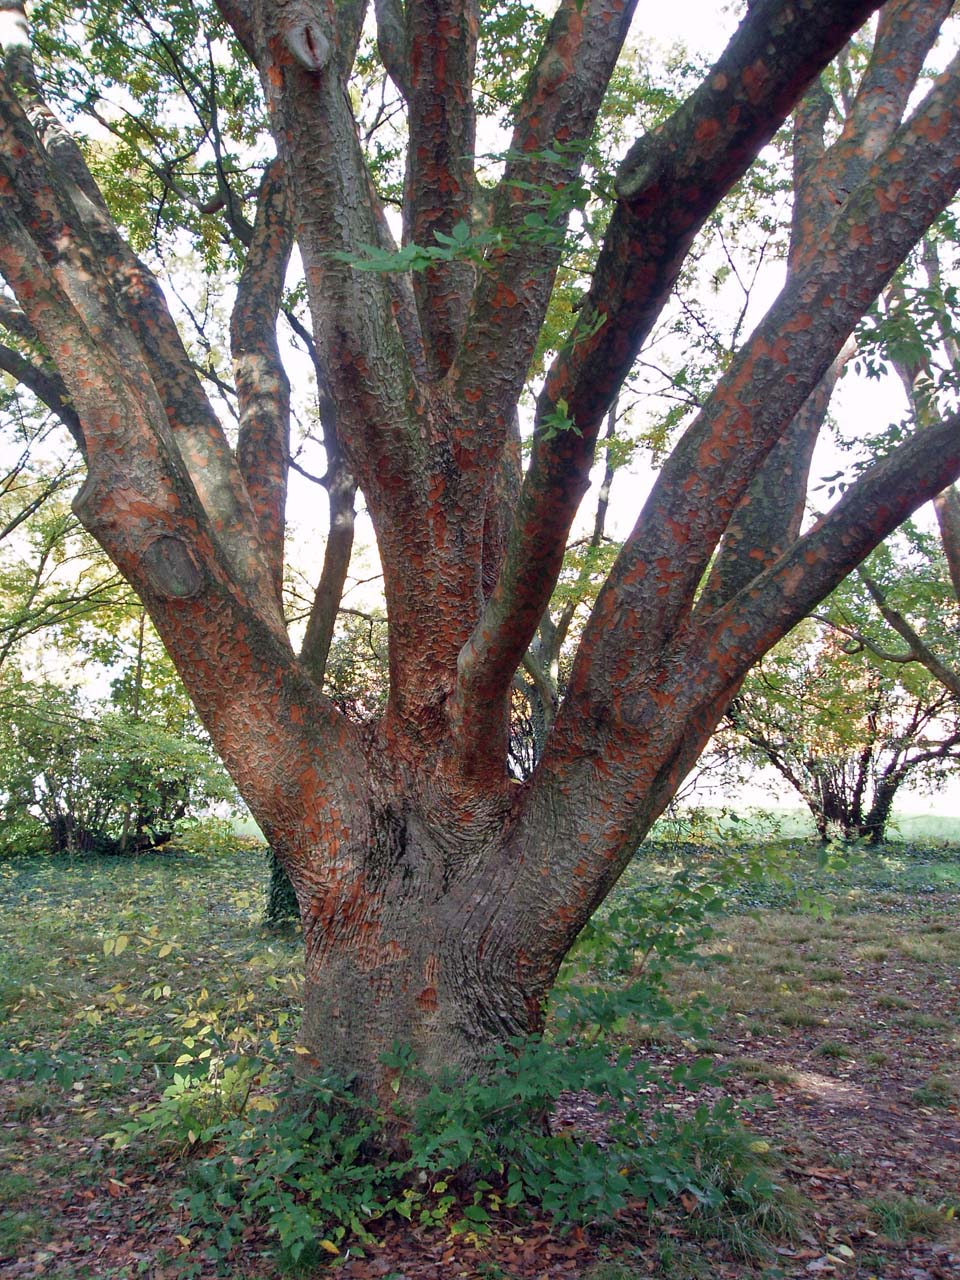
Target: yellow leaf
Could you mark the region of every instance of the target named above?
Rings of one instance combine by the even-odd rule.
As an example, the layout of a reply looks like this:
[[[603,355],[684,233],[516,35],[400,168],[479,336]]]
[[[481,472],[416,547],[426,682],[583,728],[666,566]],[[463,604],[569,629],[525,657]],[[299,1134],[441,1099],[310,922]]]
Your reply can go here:
[[[306,1047],[302,1045],[295,1045],[294,1048],[294,1052],[302,1056],[309,1056],[310,1050]]]
[[[324,1239],[319,1242],[321,1248],[332,1255],[339,1255],[339,1250],[335,1244],[327,1239]]]
[[[114,941],[113,954],[118,957],[127,947],[129,943],[129,936],[121,934],[117,936]]]
[[[158,950],[158,957],[163,958],[170,954],[173,949],[172,944],[168,943],[164,943]]]
[[[187,1054],[181,1054],[173,1065],[176,1067],[187,1064],[193,1061],[193,1055]]]
[[[113,938],[105,938],[103,944],[103,951],[104,955],[111,955],[114,949],[115,941]]]
[[[183,1247],[188,1248],[191,1246],[191,1241],[189,1237],[177,1234],[175,1238]]]
[[[396,1077],[390,1082],[390,1087],[395,1094],[399,1093],[400,1087],[400,1077]]]

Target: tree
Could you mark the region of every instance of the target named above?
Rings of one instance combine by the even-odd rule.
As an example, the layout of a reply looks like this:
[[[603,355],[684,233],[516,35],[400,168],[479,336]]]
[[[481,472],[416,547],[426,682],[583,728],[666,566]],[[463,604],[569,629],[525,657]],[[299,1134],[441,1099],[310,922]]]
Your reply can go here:
[[[0,421],[10,456],[0,480],[0,670],[40,631],[74,622],[114,603],[119,591],[127,597],[131,593],[70,511],[68,496],[77,474],[75,457],[46,467],[37,457],[53,433],[48,411],[39,422],[24,414],[22,405],[4,389],[0,394]]]
[[[914,657],[884,649],[870,630],[871,597],[861,582],[852,577],[830,600],[824,616],[832,625],[819,625],[812,620],[781,642],[749,675],[726,716],[751,764],[771,765],[808,806],[819,837],[882,843],[900,786],[918,776],[931,785],[956,770],[960,754],[960,703]]]
[[[166,654],[150,654],[141,633],[131,671],[122,673],[109,700],[84,699],[77,690],[48,681],[26,681],[15,671],[7,670],[0,688],[0,811],[3,847],[16,851],[33,844],[52,853],[102,853],[124,855],[156,848],[171,839],[187,820],[196,819],[212,802],[235,799],[235,793],[187,708],[176,706],[184,700],[158,689],[157,675],[173,676]]]
[[[396,89],[407,142],[401,183],[379,153],[368,164],[348,90],[366,9],[361,2],[219,0],[220,14],[159,4],[146,12],[126,58],[174,59],[204,128],[189,135],[173,168],[142,163],[145,187],[186,212],[201,236],[215,218],[244,260],[230,329],[240,433],[232,448],[152,274],[124,240],[90,169],[117,177],[101,146],[89,163],[43,97],[70,81],[69,69],[34,65],[20,5],[4,0],[6,73],[0,88],[0,272],[6,282],[4,366],[71,423],[87,469],[74,509],[142,599],[235,782],[298,890],[307,955],[302,1040],[323,1065],[373,1092],[387,1087],[382,1052],[399,1039],[426,1068],[478,1069],[490,1045],[537,1032],[559,963],[697,757],[750,667],[896,525],[960,473],[960,431],[955,416],[916,434],[867,471],[810,531],[797,534],[793,427],[858,320],[960,184],[960,65],[952,63],[907,115],[909,98],[950,3],[931,0],[757,0],[698,89],[630,147],[606,189],[603,240],[566,334],[555,342],[535,405],[530,461],[521,475],[518,406],[546,317],[573,205],[584,204],[578,175],[634,12],[620,0],[562,0],[549,24],[532,21],[534,56],[496,81],[513,133],[498,173],[483,181],[476,160],[478,69],[505,25],[465,0],[384,0],[376,5],[378,58]],[[800,101],[807,120],[796,214],[797,244],[786,286],[676,444],[595,600],[533,777],[518,787],[506,769],[511,687],[549,603],[605,418],[701,227]],[[321,576],[316,622],[297,655],[280,606],[290,401],[274,327],[291,243],[299,246],[329,438],[367,503],[379,544],[389,625],[389,701],[377,721],[357,726],[321,690],[332,583]],[[249,151],[224,149],[225,117],[259,118],[246,66],[256,67],[275,149],[247,222]],[[832,134],[820,73],[879,7],[871,54],[846,92],[846,123]],[[104,48],[126,7],[99,2],[86,11],[90,38]],[[403,204],[399,249],[383,202]]]

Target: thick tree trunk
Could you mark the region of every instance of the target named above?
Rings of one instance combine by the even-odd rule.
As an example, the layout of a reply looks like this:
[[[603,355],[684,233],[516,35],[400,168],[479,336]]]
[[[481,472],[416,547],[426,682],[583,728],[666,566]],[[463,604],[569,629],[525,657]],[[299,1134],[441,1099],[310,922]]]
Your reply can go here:
[[[544,1003],[562,957],[557,954],[534,957],[524,953],[512,928],[513,913],[483,868],[498,860],[503,847],[506,815],[478,798],[478,814],[456,814],[449,808],[413,800],[383,805],[373,813],[366,846],[355,850],[355,860],[365,873],[338,885],[298,883],[306,945],[305,996],[302,1042],[325,1072],[352,1078],[358,1090],[388,1103],[395,1099],[389,1087],[396,1071],[382,1066],[381,1056],[399,1044],[412,1051],[416,1066],[433,1078],[446,1072],[459,1076],[480,1070],[491,1047],[541,1029]]]
[[[866,815],[861,824],[861,837],[873,845],[882,844],[885,838],[887,826],[890,820],[894,799],[905,775],[899,771],[892,771],[880,778],[876,785],[872,802]]]

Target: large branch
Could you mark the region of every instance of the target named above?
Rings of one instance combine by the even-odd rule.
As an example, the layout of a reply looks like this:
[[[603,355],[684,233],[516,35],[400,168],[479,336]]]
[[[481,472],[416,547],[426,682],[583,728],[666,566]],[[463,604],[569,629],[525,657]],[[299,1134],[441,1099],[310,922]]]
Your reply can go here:
[[[715,206],[746,171],[758,151],[772,137],[814,76],[826,65],[879,4],[838,0],[761,0],[753,5],[728,47],[700,87],[659,130],[635,143],[621,167],[616,185],[619,198],[577,326],[550,371],[542,400],[542,413],[564,399],[575,424],[585,433],[601,418],[669,294],[690,244]],[[591,335],[598,314],[606,319],[602,327]]]
[[[941,535],[941,539],[955,596],[960,600],[960,497],[955,486],[951,486],[935,498],[934,507]]]
[[[721,667],[729,661],[749,666],[771,646],[775,627],[781,635],[803,618],[851,572],[882,541],[921,506],[960,476],[960,413],[915,434],[885,458],[873,465],[850,487],[832,510],[820,519],[785,555],[713,615],[704,617],[698,630],[706,651],[716,655]]]
[[[838,137],[803,173],[801,197],[795,202],[790,251],[790,269],[799,269],[815,260],[819,231],[835,209],[864,180],[871,162],[887,144],[900,123],[927,57],[953,4],[953,0],[889,0],[881,8],[871,55]]]
[[[289,180],[317,347],[341,418],[339,427],[354,470],[376,520],[386,503],[420,503],[420,460],[424,441],[415,424],[424,411],[394,314],[391,288],[384,273],[358,270],[353,263],[383,237],[382,219],[339,68],[330,53],[336,39],[334,5],[299,3],[283,7],[257,0],[252,5],[255,61],[262,79],[273,132]]]
[[[346,77],[350,74],[354,66],[368,8],[368,0],[339,0],[336,6],[336,22],[338,59],[342,74]]]
[[[406,21],[406,90],[409,135],[404,215],[404,242],[435,246],[437,234],[449,236],[457,224],[470,225],[474,199],[475,118],[473,85],[478,27],[478,0],[407,0],[404,10]],[[416,275],[414,282],[430,377],[440,378],[448,371],[461,336],[466,306],[474,274],[470,264],[455,260],[439,263]]]
[[[603,661],[612,642],[619,653],[630,651],[640,666],[653,659],[691,607],[694,594],[719,539],[755,474],[842,346],[855,325],[910,250],[960,186],[960,56],[885,150],[822,237],[817,265],[794,275],[718,384],[704,408],[668,459],[599,599],[594,647],[586,645],[580,661],[582,678],[590,685],[589,667]],[[614,640],[596,635],[599,620],[611,610],[623,615]],[[761,565],[766,543],[755,549]]]
[[[299,659],[319,689],[323,686],[324,673],[351,558],[354,534],[356,482],[345,460],[337,428],[337,411],[330,392],[329,381],[312,335],[292,310],[284,308],[285,318],[304,345],[313,364],[317,385],[318,410],[328,471],[321,482],[329,499],[329,522],[323,562]],[[255,465],[247,465],[241,437],[237,454],[252,498],[257,502],[256,489],[262,487],[262,505],[267,509],[272,506],[279,524],[274,544],[282,558],[275,562],[282,578],[283,528],[284,503],[289,465],[289,396],[276,345],[276,332],[271,328],[264,349],[256,355],[259,310],[256,290],[248,294],[250,310],[244,326],[254,344],[253,352],[256,363],[266,358],[274,391],[268,401],[273,422],[265,421],[263,425],[282,449],[274,452],[272,466],[276,488],[258,485]],[[277,188],[281,168],[276,160],[265,178],[257,235],[278,249],[294,231],[285,187]],[[419,332],[411,290],[404,276],[391,281],[395,292],[395,306],[401,331],[411,335],[411,362],[415,364]],[[252,276],[257,281],[266,269],[268,290],[279,289],[282,284],[281,254],[275,252]],[[235,233],[249,247],[253,246],[255,229],[232,222]],[[283,411],[276,396],[284,392]],[[389,229],[384,226],[384,235],[389,238]]]
[[[868,65],[857,88],[840,136],[827,148],[824,135],[832,103],[820,80],[816,81],[794,116],[794,191],[787,278],[816,263],[824,231],[836,217],[837,208],[855,191],[898,127],[926,57],[953,0],[893,0],[882,10]],[[851,340],[834,361],[752,481],[726,531],[701,602],[712,609],[744,587],[764,566],[775,561],[798,534],[805,506],[810,463],[836,382],[855,348]]]
[[[834,361],[801,407],[751,483],[728,526],[700,599],[701,606],[708,609],[716,608],[752,581],[762,567],[775,561],[795,539],[800,531],[808,486],[810,465],[837,381],[854,348],[849,342]]]
[[[145,603],[219,751],[261,822],[282,821],[287,810],[291,776],[320,793],[330,788],[326,756],[349,757],[358,775],[364,768],[356,732],[302,674],[274,613],[261,613],[239,588],[170,437],[167,416],[139,350],[111,304],[98,268],[61,193],[10,180],[7,167],[22,160],[23,140],[3,112],[0,123],[0,270],[46,349],[55,354],[85,433],[89,474],[73,508]],[[337,832],[318,830],[305,838],[336,856]],[[36,178],[36,168],[17,163],[18,177]]]
[[[385,69],[404,99],[408,96],[410,85],[410,70],[407,46],[407,37],[402,0],[374,0],[377,29],[378,50]]]
[[[796,109],[793,119],[792,158],[792,176],[793,198],[791,213],[790,243],[788,247],[788,272],[794,268],[794,259],[799,257],[808,241],[816,242],[819,233],[835,212],[837,203],[832,193],[816,182],[826,151],[826,131],[833,109],[833,100],[823,84],[823,77],[818,77]]]
[[[546,311],[560,259],[569,212],[562,195],[580,171],[605,91],[619,56],[635,10],[635,0],[562,0],[549,28],[518,113],[504,174],[493,196],[491,223],[502,236],[504,246],[489,252],[472,298],[465,337],[452,377],[457,390],[472,403],[482,403],[494,416],[500,439],[505,428],[504,416],[519,398]],[[539,219],[532,231],[526,220]]]
[[[509,683],[545,609],[557,577],[572,520],[587,485],[599,424],[668,296],[692,240],[708,216],[782,122],[806,86],[876,6],[871,0],[806,0],[795,5],[769,0],[755,4],[712,72],[697,91],[658,132],[634,146],[618,176],[618,200],[591,285],[570,341],[553,364],[537,408],[540,424],[563,405],[573,428],[554,433],[539,429],[499,583],[461,657],[458,699],[465,748],[481,736],[473,713]]]
[[[53,208],[72,227],[75,245],[84,244],[101,266],[94,287],[101,295],[97,305],[128,326],[167,409],[168,422],[202,503],[218,528],[218,535],[248,593],[255,597],[265,566],[256,523],[223,431],[199,384],[157,281],[120,237],[79,147],[44,101],[33,63],[25,20],[15,43],[4,50],[11,83],[22,85],[24,106],[36,132],[31,138],[27,123],[13,112],[7,124],[12,134],[18,132],[24,149],[19,166],[20,183],[30,182],[40,193],[31,212],[43,214]],[[7,0],[11,8],[23,11],[19,0]],[[74,288],[84,274],[73,273]]]
[[[282,624],[277,603],[266,598],[262,586],[269,581],[256,522],[224,433],[200,387],[157,282],[123,242],[100,201],[86,195],[87,182],[64,181],[83,160],[75,154],[68,165],[55,165],[46,153],[6,78],[0,78],[0,149],[13,189],[7,212],[50,264],[49,276],[72,315],[67,327],[80,326],[97,336],[86,363],[96,362],[97,344],[106,344],[123,366],[125,382],[135,381],[143,403],[162,404],[167,422],[162,448],[177,456],[171,475],[184,467],[190,472],[190,482],[217,529],[217,536],[240,583],[277,626]],[[75,404],[80,404],[61,355],[62,343],[52,343],[37,315],[37,304],[19,293],[18,302],[59,365]],[[80,412],[91,455],[90,420]]]
[[[236,457],[258,522],[278,601],[282,591],[286,494],[289,462],[290,388],[278,347],[276,329],[294,230],[287,199],[285,179],[280,161],[274,161],[266,172],[260,190],[256,221],[231,320],[231,346],[240,420]]]

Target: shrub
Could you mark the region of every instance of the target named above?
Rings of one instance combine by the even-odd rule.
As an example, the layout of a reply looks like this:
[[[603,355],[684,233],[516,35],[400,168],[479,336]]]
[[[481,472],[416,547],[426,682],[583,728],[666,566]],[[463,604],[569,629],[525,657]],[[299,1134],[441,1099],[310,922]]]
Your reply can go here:
[[[92,714],[76,693],[48,683],[35,686],[7,683],[0,720],[0,795],[4,846],[17,852],[37,847],[42,831],[47,849],[54,853],[132,853],[164,844],[201,806],[235,795],[230,782],[201,737],[168,730],[152,722],[104,707]]]

